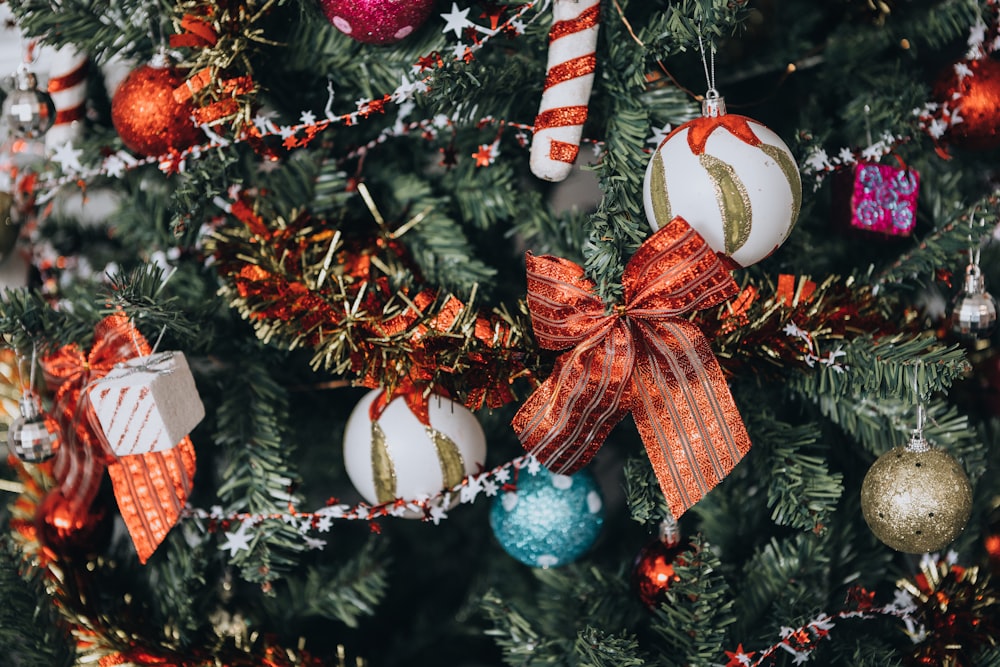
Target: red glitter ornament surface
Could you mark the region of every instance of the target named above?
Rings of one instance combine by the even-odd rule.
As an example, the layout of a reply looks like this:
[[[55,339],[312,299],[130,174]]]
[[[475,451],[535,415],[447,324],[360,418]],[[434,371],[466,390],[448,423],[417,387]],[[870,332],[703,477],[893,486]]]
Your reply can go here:
[[[373,44],[389,44],[402,40],[422,25],[429,15],[434,5],[433,0],[320,0],[320,5],[328,20],[339,30],[359,42]]]
[[[112,99],[111,114],[113,125],[124,143],[130,150],[145,156],[156,156],[186,149],[200,140],[204,135],[191,119],[195,109],[190,100],[178,104],[173,95],[173,91],[186,80],[182,71],[173,67],[158,67],[143,65],[131,72],[118,87]]]
[[[679,578],[674,569],[679,554],[686,549],[687,545],[680,543],[670,546],[660,540],[655,540],[644,547],[637,556],[634,563],[631,577],[632,587],[645,605],[650,608],[658,606],[665,598],[665,593]]]
[[[946,69],[934,85],[934,99],[949,106],[962,118],[961,122],[951,126],[945,136],[955,146],[969,150],[989,150],[1000,147],[1000,62],[989,58],[974,60],[964,60]],[[955,70],[956,66],[966,66],[971,73],[959,78]]]

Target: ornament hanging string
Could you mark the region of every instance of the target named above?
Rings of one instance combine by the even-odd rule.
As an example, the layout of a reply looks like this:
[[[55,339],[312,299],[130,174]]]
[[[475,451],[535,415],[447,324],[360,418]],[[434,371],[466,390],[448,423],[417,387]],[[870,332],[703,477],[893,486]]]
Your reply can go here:
[[[705,74],[707,87],[705,97],[711,99],[718,98],[719,94],[716,88],[715,57],[715,48],[714,43],[709,44],[711,47],[707,58],[702,36],[700,30],[698,36],[698,40],[700,56]]]

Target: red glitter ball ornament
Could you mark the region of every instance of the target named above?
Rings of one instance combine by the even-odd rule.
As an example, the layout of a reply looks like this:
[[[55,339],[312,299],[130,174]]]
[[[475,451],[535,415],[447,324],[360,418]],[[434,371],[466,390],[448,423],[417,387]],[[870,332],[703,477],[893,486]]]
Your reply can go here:
[[[934,99],[959,115],[963,121],[950,126],[945,136],[951,144],[966,150],[991,150],[1000,146],[1000,62],[991,58],[977,59],[964,59],[947,68],[939,77],[934,86]]]
[[[111,522],[106,511],[98,506],[98,500],[89,508],[80,508],[78,503],[67,498],[61,491],[57,489],[47,494],[36,510],[34,525],[37,537],[46,556],[53,560],[63,560],[69,558],[84,558],[92,556],[103,550],[110,538],[111,530]]]
[[[434,5],[434,0],[320,0],[320,5],[327,18],[336,28],[356,41],[371,44],[389,44],[400,41],[420,27],[429,16]]]
[[[634,561],[631,577],[632,586],[638,596],[648,608],[653,609],[665,600],[665,594],[675,582],[680,580],[674,569],[675,564],[683,563],[676,557],[688,547],[679,543],[658,539],[644,546]]]
[[[194,123],[191,117],[195,109],[190,100],[177,102],[172,92],[186,80],[183,71],[175,67],[147,64],[133,70],[119,85],[112,98],[111,109],[112,122],[123,142],[130,150],[145,156],[158,156],[174,151],[181,151],[193,145],[203,138],[203,133]]]

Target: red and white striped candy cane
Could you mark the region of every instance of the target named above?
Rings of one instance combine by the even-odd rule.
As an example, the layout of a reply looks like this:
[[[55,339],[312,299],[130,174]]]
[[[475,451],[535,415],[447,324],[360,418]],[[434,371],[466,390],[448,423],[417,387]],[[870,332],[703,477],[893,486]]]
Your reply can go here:
[[[533,173],[540,178],[556,182],[564,180],[569,174],[579,151],[583,125],[587,117],[589,99],[593,83],[596,64],[596,46],[599,27],[600,0],[553,0],[553,24],[550,30],[546,80],[535,125],[530,157],[530,166]]]
[[[54,52],[50,62],[48,90],[56,109],[54,125],[46,132],[45,141],[47,149],[55,149],[78,137],[81,131],[81,121],[84,117],[87,86],[87,74],[88,58],[71,46],[65,46]]]

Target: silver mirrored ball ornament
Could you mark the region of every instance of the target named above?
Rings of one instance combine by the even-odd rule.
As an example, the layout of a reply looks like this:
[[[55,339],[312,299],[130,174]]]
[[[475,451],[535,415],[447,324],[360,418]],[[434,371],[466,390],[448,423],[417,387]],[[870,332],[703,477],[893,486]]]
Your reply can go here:
[[[983,339],[989,337],[995,329],[998,317],[996,299],[985,290],[985,283],[980,268],[977,264],[970,264],[967,268],[965,283],[962,290],[954,299],[951,317],[951,327],[953,332],[961,337],[972,339]]]

